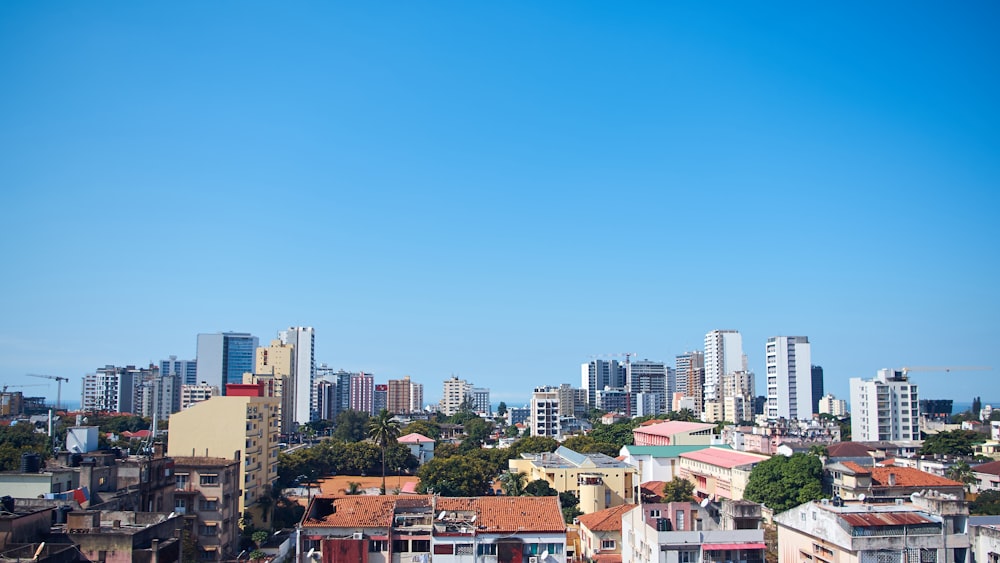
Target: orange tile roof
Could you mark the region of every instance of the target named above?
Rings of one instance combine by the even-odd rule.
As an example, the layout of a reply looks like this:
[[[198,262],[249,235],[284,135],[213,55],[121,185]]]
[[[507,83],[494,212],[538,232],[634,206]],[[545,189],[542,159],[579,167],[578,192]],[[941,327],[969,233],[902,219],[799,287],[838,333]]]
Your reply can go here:
[[[847,468],[856,474],[860,474],[862,475],[871,473],[868,469],[854,462],[843,462],[840,464]]]
[[[636,505],[628,504],[610,508],[589,514],[583,515],[578,518],[580,525],[593,532],[604,531],[614,531],[621,532],[622,528],[622,515],[627,512],[635,508]]]
[[[930,487],[934,486],[943,487],[963,487],[962,483],[931,474],[914,468],[898,467],[875,467],[871,469],[872,475],[873,486],[888,486],[889,476],[891,474],[895,475],[895,486],[902,487]]]
[[[481,497],[437,497],[435,509],[453,511],[471,510],[477,513],[477,524],[482,532],[499,533],[532,532],[564,532],[566,528],[557,497],[526,497],[485,496]]]
[[[971,467],[974,472],[996,475],[1000,475],[1000,461],[993,461]]]
[[[622,563],[622,555],[620,554],[606,553],[608,554],[598,553],[591,558],[597,563]]]
[[[319,519],[308,519],[303,522],[303,526],[359,528],[364,527],[390,527],[392,522],[396,496],[387,496],[351,495],[347,496],[321,496],[313,499],[313,505],[320,505],[329,502],[333,508],[333,512]]]

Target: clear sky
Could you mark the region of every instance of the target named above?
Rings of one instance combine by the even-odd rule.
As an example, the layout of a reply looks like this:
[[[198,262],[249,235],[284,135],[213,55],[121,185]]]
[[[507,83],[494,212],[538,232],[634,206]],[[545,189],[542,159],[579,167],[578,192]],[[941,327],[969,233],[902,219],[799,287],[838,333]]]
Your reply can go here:
[[[920,365],[986,365],[995,371],[913,374],[925,398],[1000,399],[998,329],[1000,126],[1000,5],[995,2],[758,3],[566,2],[40,2],[12,0],[0,3],[0,246],[0,384],[45,384],[23,373],[69,376],[63,397],[78,397],[82,375],[106,364],[140,364],[175,356],[194,359],[197,332],[248,331],[267,341],[291,324],[316,327],[317,360],[338,368],[374,372],[377,381],[409,375],[424,385],[428,401],[440,397],[442,380],[453,374],[492,389],[494,400],[523,401],[535,384],[579,383],[579,366],[593,355],[628,352],[659,361],[702,346],[706,331],[740,329],[751,367],[762,377],[764,341],[774,335],[808,335],[830,391],[846,400],[849,377],[872,377],[878,368]],[[55,385],[23,390],[55,397]]]

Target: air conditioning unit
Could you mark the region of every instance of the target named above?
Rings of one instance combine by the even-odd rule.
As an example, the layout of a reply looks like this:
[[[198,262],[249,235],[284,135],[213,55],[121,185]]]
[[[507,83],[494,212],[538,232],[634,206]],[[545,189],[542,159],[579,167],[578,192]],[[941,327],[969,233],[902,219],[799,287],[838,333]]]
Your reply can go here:
[[[360,540],[363,539],[363,533],[361,532],[354,532],[352,535],[352,539],[356,540]]]
[[[528,558],[528,563],[539,563],[539,558],[536,556],[532,556]]]

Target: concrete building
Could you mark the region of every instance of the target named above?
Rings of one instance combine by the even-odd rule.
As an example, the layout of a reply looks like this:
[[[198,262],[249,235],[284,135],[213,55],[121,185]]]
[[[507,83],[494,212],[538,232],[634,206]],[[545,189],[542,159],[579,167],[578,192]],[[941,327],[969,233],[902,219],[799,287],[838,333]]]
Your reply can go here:
[[[374,379],[372,375],[363,372],[351,375],[349,390],[349,408],[355,411],[369,414],[370,415],[374,414]]]
[[[279,405],[279,416],[281,420],[281,433],[288,435],[295,430],[295,416],[297,401],[297,390],[294,378],[296,371],[296,355],[294,346],[283,342],[279,339],[275,339],[266,347],[258,347],[255,352],[255,364],[252,377],[243,379],[244,384],[253,384],[266,379],[271,381],[265,385],[273,388],[273,395],[280,398]]]
[[[174,511],[184,517],[186,530],[196,538],[199,551],[198,560],[219,561],[232,558],[238,552],[240,539],[239,519],[240,477],[240,461],[214,457],[198,457],[182,456],[174,459],[175,478],[176,486],[174,493]],[[271,518],[259,513],[254,520],[255,527],[267,528]]]
[[[928,494],[915,496],[911,502],[880,504],[852,502],[813,501],[774,516],[778,529],[778,559],[779,563],[809,561],[820,563],[968,563],[971,542],[968,527],[968,512],[964,500]]]
[[[98,369],[92,374],[84,374],[83,385],[81,400],[81,411],[98,411],[121,413],[136,413],[135,407],[136,381],[141,381],[143,376],[142,370],[132,366],[118,367],[111,365],[107,365],[103,368]]]
[[[693,483],[695,496],[701,499],[719,499],[742,500],[752,469],[761,462],[767,460],[771,456],[735,451],[727,448],[712,447],[704,449],[680,454],[679,476]]]
[[[471,396],[472,384],[455,376],[453,376],[443,382],[443,393],[439,405],[440,411],[447,416],[451,416],[458,412],[463,404],[471,400]]]
[[[704,384],[704,402],[721,401],[722,392],[721,388],[723,375],[737,371],[748,371],[746,357],[743,352],[741,333],[734,330],[715,330],[706,334],[705,339],[704,365],[705,369]]]
[[[67,521],[58,534],[53,534],[53,538],[64,538],[75,545],[83,561],[101,561],[109,563],[168,562],[181,561],[181,543],[177,533],[183,524],[181,517],[175,513],[88,510],[71,512],[67,516]]]
[[[639,483],[646,483],[652,481],[668,482],[679,476],[680,454],[705,449],[709,445],[657,446],[644,446],[626,445],[621,449],[619,457],[627,464],[638,469]]]
[[[490,391],[488,388],[474,387],[470,390],[473,411],[479,415],[492,416],[492,407],[490,401]]]
[[[546,436],[561,440],[562,432],[560,423],[559,396],[559,389],[549,386],[535,388],[532,395],[530,407],[529,422],[530,431],[532,436]]]
[[[294,389],[294,414],[293,423],[302,425],[318,419],[317,400],[315,394],[316,364],[315,359],[315,330],[311,327],[291,327],[278,333],[278,338],[283,344],[292,346],[294,357],[291,385]]]
[[[373,390],[373,397],[372,414],[378,414],[383,410],[387,410],[388,402],[388,384],[375,384]]]
[[[573,492],[579,500],[579,507],[583,513],[588,514],[619,505],[639,502],[635,493],[638,483],[638,472],[636,468],[603,454],[581,454],[560,446],[555,452],[538,454],[521,454],[520,458],[508,460],[509,470],[515,473],[519,472],[527,475],[527,483],[541,478],[559,492]]]
[[[808,338],[804,336],[777,336],[768,338],[766,348],[767,401],[765,411],[767,418],[773,420],[781,418],[803,420],[810,419],[814,413],[813,382],[811,367],[811,348]]]
[[[239,481],[242,492],[239,504],[240,514],[255,503],[264,492],[264,487],[272,485],[277,478],[277,465],[280,422],[278,415],[278,398],[264,396],[263,385],[230,385],[226,396],[216,397],[193,406],[172,416],[169,422],[169,435],[168,454],[173,457],[216,457],[240,461],[240,474]]]
[[[594,360],[581,365],[581,387],[587,391],[587,404],[591,407],[596,407],[596,394],[598,390],[611,389],[624,389],[626,382],[626,366],[615,360],[608,361],[602,360]]]
[[[675,380],[672,368],[668,367],[664,362],[645,360],[632,361],[626,364],[626,388],[630,395],[631,407],[629,411],[639,416],[638,400],[641,393],[653,396],[656,411],[643,414],[657,414],[670,411],[670,404],[668,400],[674,390],[672,384]]]
[[[700,504],[681,502],[644,504],[624,514],[622,521],[622,536],[626,543],[622,550],[622,563],[717,563],[730,562],[763,563],[765,548],[760,505],[754,503],[724,501],[719,504]]]
[[[611,413],[616,413],[628,417],[634,416],[631,407],[631,402],[629,392],[624,388],[613,388],[607,387],[595,391],[595,400],[594,404],[595,408]]]
[[[220,389],[216,386],[207,384],[203,383],[195,385],[181,385],[181,410],[186,409],[195,404],[209,399],[215,396],[221,396]]]
[[[622,526],[623,515],[634,509],[637,505],[625,504],[578,517],[581,546],[581,556],[598,562],[613,560],[609,555],[617,555],[619,560],[623,549]]]
[[[417,433],[410,433],[398,438],[397,442],[404,445],[409,449],[411,454],[417,459],[419,464],[422,465],[433,458],[435,444],[435,440]]]
[[[859,378],[850,378],[852,440],[864,442],[881,441],[906,441],[919,439],[919,422],[920,416],[917,386],[909,381],[909,377],[904,371],[881,369],[874,379],[866,380]]]
[[[559,397],[559,411],[563,417],[570,416],[584,418],[588,412],[587,394],[587,390],[580,388],[573,388],[570,384],[564,383],[559,385],[558,389]]]
[[[818,400],[818,408],[817,412],[820,414],[829,414],[838,418],[844,416],[848,413],[846,400],[837,400],[833,394],[826,394]]]
[[[197,364],[196,360],[178,360],[176,355],[170,355],[167,360],[161,360],[159,367],[160,376],[172,375],[176,375],[180,377],[181,381],[181,385],[194,385],[198,383],[197,372]]]
[[[675,357],[676,368],[675,383],[675,394],[679,393],[684,397],[690,398],[693,402],[692,409],[696,415],[700,415],[702,411],[705,379],[705,357],[702,351],[690,351]],[[673,410],[680,410],[681,406],[676,404],[672,404]]]
[[[423,399],[422,386],[412,381],[409,376],[405,376],[400,380],[388,380],[388,386],[387,409],[394,414],[408,414],[421,411]]]
[[[813,403],[812,409],[814,413],[819,413],[819,399],[824,396],[824,374],[822,366],[812,365],[811,368],[812,391]]]
[[[254,373],[255,353],[259,343],[258,338],[248,333],[224,332],[220,333],[202,333],[197,335],[197,380],[219,388],[225,393],[227,384],[241,384],[244,373]]]
[[[317,405],[318,412],[317,415],[320,420],[335,420],[339,411],[338,406],[338,401],[337,386],[336,382],[325,380],[318,380],[316,385]]]
[[[421,495],[356,496],[322,496],[313,498],[299,526],[296,560],[317,560],[326,563],[388,563],[433,561],[439,563],[566,563],[566,531],[557,497],[441,497]]]
[[[964,484],[914,468],[895,466],[863,466],[851,461],[838,462],[828,463],[824,468],[824,477],[834,495],[846,500],[860,499],[862,494],[871,502],[890,502],[909,499],[914,493],[921,494],[932,491],[942,495],[951,495],[964,499]]]
[[[715,441],[715,424],[678,421],[668,421],[650,420],[633,429],[633,441],[635,445],[644,446],[697,445],[709,446]]]
[[[141,381],[135,381],[135,414],[143,417],[154,418],[158,421],[166,421],[171,414],[180,410],[181,402],[181,376],[177,374],[163,374],[157,369],[149,369],[149,375],[143,374]]]

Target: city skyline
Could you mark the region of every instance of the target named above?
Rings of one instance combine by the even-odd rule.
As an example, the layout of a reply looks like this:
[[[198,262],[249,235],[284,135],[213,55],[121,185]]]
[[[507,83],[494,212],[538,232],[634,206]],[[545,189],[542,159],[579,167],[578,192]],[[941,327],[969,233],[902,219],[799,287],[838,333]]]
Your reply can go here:
[[[737,329],[760,393],[767,337],[807,335],[813,363],[824,366],[825,391],[847,400],[849,379],[908,366],[1000,366],[993,335],[1000,308],[993,281],[1000,275],[1000,189],[1000,58],[996,3],[840,5],[720,5],[455,4],[367,6],[175,3],[160,5],[11,2],[0,5],[0,177],[7,213],[0,227],[5,274],[0,280],[0,384],[22,385],[26,373],[66,376],[61,396],[73,398],[82,377],[107,364],[123,365],[195,358],[196,335],[238,330],[267,341],[286,326],[316,327],[315,361],[388,380],[407,376],[425,385],[426,404],[438,398],[440,382],[453,375],[491,390],[492,401],[527,401],[536,385],[578,384],[580,366],[596,355],[629,352],[673,367],[675,355],[702,348],[710,330]],[[924,398],[992,399],[996,371],[913,372]],[[57,385],[29,389],[54,398]]]

